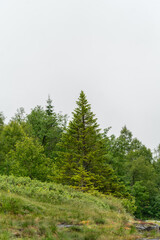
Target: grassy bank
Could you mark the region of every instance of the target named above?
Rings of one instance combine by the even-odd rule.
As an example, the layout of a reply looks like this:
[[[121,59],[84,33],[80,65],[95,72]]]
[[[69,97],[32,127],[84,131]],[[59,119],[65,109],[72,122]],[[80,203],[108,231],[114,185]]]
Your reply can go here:
[[[138,239],[140,235],[130,223],[133,219],[125,210],[120,201],[113,197],[94,196],[90,194],[82,193],[61,185],[50,183],[45,183],[27,178],[17,178],[13,176],[8,177],[4,176],[0,176],[0,239],[6,240],[11,239],[27,239],[64,240],[74,239],[77,240],[101,240],[105,239],[110,240],[115,240],[126,239],[124,240]]]

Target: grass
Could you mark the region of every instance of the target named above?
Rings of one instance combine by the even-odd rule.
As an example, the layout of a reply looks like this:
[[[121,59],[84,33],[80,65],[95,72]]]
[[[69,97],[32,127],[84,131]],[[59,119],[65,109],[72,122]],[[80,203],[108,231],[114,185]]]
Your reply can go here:
[[[67,187],[61,185],[50,183],[45,183],[27,178],[17,178],[13,176],[8,177],[4,176],[0,176],[0,239],[7,240],[13,239],[56,240],[69,240],[71,239],[78,240],[131,240],[140,238],[143,236],[138,233],[132,224],[128,223],[134,220],[125,210],[119,200],[110,196],[106,197],[98,195],[96,196],[79,192]],[[152,232],[152,236],[156,236]]]

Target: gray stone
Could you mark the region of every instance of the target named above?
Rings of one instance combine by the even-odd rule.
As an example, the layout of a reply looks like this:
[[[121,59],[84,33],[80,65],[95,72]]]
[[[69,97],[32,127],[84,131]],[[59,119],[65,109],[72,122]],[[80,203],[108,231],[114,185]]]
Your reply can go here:
[[[156,224],[146,223],[138,223],[140,224],[135,224],[136,229],[139,231],[150,231],[155,230],[159,231],[160,230],[160,226]]]

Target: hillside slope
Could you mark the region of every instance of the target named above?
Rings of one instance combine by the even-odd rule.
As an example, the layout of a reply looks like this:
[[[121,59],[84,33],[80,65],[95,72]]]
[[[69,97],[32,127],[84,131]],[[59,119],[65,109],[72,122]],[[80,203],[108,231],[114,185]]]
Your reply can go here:
[[[121,239],[125,240],[138,239],[139,237],[134,227],[129,225],[129,224],[133,219],[125,210],[122,206],[120,200],[112,197],[95,196],[88,194],[76,191],[68,187],[52,183],[45,183],[27,178],[17,178],[13,176],[0,176],[0,239],[27,239],[60,240],[62,239],[67,240],[71,239],[80,240],[101,240],[105,239],[110,240],[117,240]]]

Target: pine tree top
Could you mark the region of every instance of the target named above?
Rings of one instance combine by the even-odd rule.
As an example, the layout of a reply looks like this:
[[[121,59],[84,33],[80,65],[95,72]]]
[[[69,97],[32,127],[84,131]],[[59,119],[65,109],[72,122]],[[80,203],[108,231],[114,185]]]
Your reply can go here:
[[[48,96],[46,110],[47,115],[49,115],[49,116],[53,115],[53,112],[54,108],[52,104],[52,101],[49,94]]]
[[[76,100],[77,106],[73,112],[72,111],[73,116],[73,120],[69,123],[72,124],[77,125],[77,127],[81,125],[82,128],[82,124],[84,129],[85,129],[92,126],[96,131],[97,132],[99,132],[101,130],[97,128],[100,126],[97,124],[97,118],[96,118],[94,113],[91,110],[91,106],[88,102],[85,94],[82,90],[78,99],[77,102]]]

